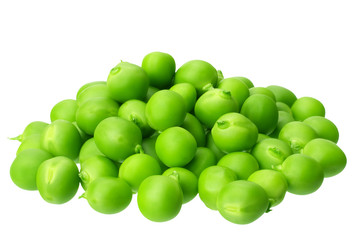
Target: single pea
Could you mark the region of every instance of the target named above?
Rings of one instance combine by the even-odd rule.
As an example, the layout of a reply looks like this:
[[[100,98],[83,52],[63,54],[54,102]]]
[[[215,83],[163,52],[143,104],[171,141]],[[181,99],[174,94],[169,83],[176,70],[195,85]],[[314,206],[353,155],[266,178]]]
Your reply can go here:
[[[216,160],[217,163],[219,161],[221,157],[222,157],[227,153],[225,153],[220,149],[219,148],[215,143],[212,136],[211,131],[207,133],[206,147],[212,151],[215,154]]]
[[[145,179],[141,184],[138,191],[137,197],[137,201],[139,209],[143,216],[152,221],[157,222],[164,222],[172,219],[177,216],[180,211],[182,205],[183,199],[183,194],[180,185],[177,180],[173,178],[168,176],[158,175],[154,175]]]
[[[134,153],[138,152],[142,139],[141,131],[136,124],[127,120],[123,119],[119,117],[110,117],[101,121],[96,128],[94,134],[95,143],[99,150],[106,156],[112,160],[117,162],[121,162]]]
[[[309,117],[314,116],[320,116],[324,117],[325,115],[325,109],[322,103],[318,100],[314,98],[310,97],[303,97],[296,100],[291,107],[292,112],[295,120],[300,121],[302,121]]]
[[[248,181],[254,182],[258,184],[264,189],[268,196],[270,204],[269,208],[276,206],[282,202],[284,198],[287,191],[288,186],[287,181],[285,177],[281,172],[274,170],[267,169],[264,169],[256,171],[249,176]]]
[[[291,108],[286,104],[282,102],[276,102],[276,104],[278,111],[283,111],[289,113],[291,115],[292,115]]]
[[[323,170],[321,166],[317,161],[310,157],[306,155],[302,154],[292,154],[284,161],[279,169],[283,173],[287,180],[288,184],[288,191],[291,193],[301,195],[309,194],[315,192],[322,184],[324,178],[324,174]]]
[[[132,198],[132,194],[131,189],[125,181],[119,178],[115,177],[111,177],[100,177],[94,180],[89,186],[86,191],[82,196],[86,199],[91,207],[96,211],[105,214],[113,214],[118,213],[125,209],[130,203]]]
[[[95,85],[90,85],[77,95],[76,101],[78,105],[79,106],[91,99],[98,98],[109,98],[110,100],[111,96],[108,87],[106,84],[93,84]]]
[[[251,154],[244,152],[232,152],[222,157],[217,164],[219,166],[227,167],[235,173],[237,177],[237,179],[241,179],[245,180],[254,172],[259,169],[259,165],[257,161]]]
[[[247,98],[244,103],[241,109],[240,113],[251,120],[257,127],[259,132],[267,135],[271,133],[275,130],[278,120],[278,110],[274,101],[269,97],[265,95],[261,94],[254,94]]]
[[[182,125],[180,126],[190,132],[194,137],[197,143],[198,148],[199,147],[201,147],[205,146],[206,141],[206,137],[205,130],[203,126],[197,118],[193,115],[189,113],[187,113],[184,121]]]
[[[80,180],[78,176],[79,172],[77,167],[74,161],[69,158],[63,156],[59,156],[47,160],[41,163],[38,169],[36,176],[36,184],[40,194],[42,198],[46,201],[50,203],[57,204],[62,204],[67,202],[72,199],[75,195],[78,189]]]
[[[53,122],[47,126],[44,130],[41,135],[41,147],[50,153],[55,156],[64,156],[70,158],[74,160],[78,157],[82,142],[80,135],[76,127],[70,122],[66,120],[57,119]]]
[[[121,62],[113,68],[110,72],[107,80],[107,84],[111,97],[117,101],[122,103],[128,100],[133,99],[137,99],[141,100],[145,98],[148,89],[149,83],[149,78],[146,73],[144,69],[134,64],[126,62]]]
[[[246,84],[249,89],[253,87],[254,87],[254,85],[251,80],[245,77],[234,77],[232,78],[236,78],[240,80]]]
[[[82,146],[79,153],[79,160],[80,166],[87,159],[96,156],[105,156],[96,146],[94,138],[91,138],[87,140]]]
[[[185,104],[185,108],[186,112],[190,112],[194,109],[195,103],[197,99],[197,95],[195,87],[192,84],[188,83],[180,83],[173,85],[169,90],[176,92],[183,97]]]
[[[303,122],[305,123],[315,130],[315,131],[320,139],[321,138],[327,139],[334,142],[335,143],[337,143],[339,138],[339,132],[335,124],[328,119],[324,117],[320,116],[312,116],[308,118],[306,118]]]
[[[24,139],[21,143],[17,150],[16,155],[17,155],[21,152],[27,149],[41,149],[41,134],[33,134]]]
[[[77,93],[76,95],[76,99],[78,99],[79,95],[82,94],[83,91],[89,87],[96,85],[106,85],[106,81],[92,81],[94,82],[89,82],[83,85],[79,88]]]
[[[115,101],[109,98],[94,98],[87,101],[80,105],[76,113],[76,122],[80,129],[89,135],[93,135],[96,127],[103,119],[113,116],[117,116],[119,107],[119,104]]]
[[[159,158],[156,153],[155,144],[156,144],[156,140],[159,134],[156,131],[153,135],[147,138],[144,138],[142,141],[142,148],[144,153],[149,155],[156,159],[161,169],[161,172],[163,172],[168,168]]]
[[[237,180],[236,174],[228,168],[220,166],[211,166],[202,171],[199,177],[198,182],[198,190],[200,199],[202,200],[207,207],[213,210],[217,210],[217,198],[220,191],[225,185],[236,180]]]
[[[97,155],[98,156],[94,156],[90,157],[83,162],[81,163],[81,167],[79,175],[83,189],[86,190],[91,182],[100,177],[108,176],[113,177],[117,177],[118,175],[118,168],[113,161],[103,156]]]
[[[25,128],[22,134],[21,134],[16,137],[10,138],[12,140],[17,140],[21,142],[26,138],[34,134],[41,134],[43,131],[49,124],[41,121],[36,121],[29,123]]]
[[[173,57],[167,53],[159,52],[151,52],[145,56],[142,62],[142,67],[148,75],[150,81],[150,85],[160,89],[169,88],[172,82],[175,73],[176,67],[175,61]]]
[[[195,105],[194,111],[195,115],[200,121],[202,123],[209,129],[213,127],[218,118],[227,113],[234,112],[239,112],[239,107],[237,103],[229,91],[218,89],[213,89],[208,91],[198,98]]]
[[[41,149],[26,149],[21,152],[17,155],[10,168],[10,176],[13,182],[19,187],[25,190],[37,190],[36,181],[36,174],[39,167],[41,163],[53,157],[51,154]]]
[[[279,133],[278,138],[288,143],[294,153],[300,153],[306,144],[311,140],[318,137],[316,133],[311,127],[306,124],[302,122],[296,121],[292,121],[283,126]]]
[[[284,111],[279,111],[278,114],[278,120],[277,125],[275,129],[269,136],[273,137],[274,138],[278,138],[279,134],[281,130],[286,124],[290,122],[295,121],[292,115],[292,114],[289,113]]]
[[[134,193],[136,193],[142,181],[148,177],[154,175],[161,175],[161,169],[158,163],[158,161],[149,155],[141,153],[132,155],[125,159],[125,160],[121,165],[119,171],[118,176],[126,181],[131,188]]]
[[[238,224],[248,224],[256,220],[261,216],[267,211],[269,206],[269,202],[268,197],[264,189],[259,185],[253,182],[248,181],[244,180],[238,180],[227,184],[221,190],[218,195],[217,202],[217,207],[221,215],[227,220],[233,223]]]
[[[290,108],[293,104],[297,99],[297,98],[293,92],[286,88],[281,86],[273,85],[271,85],[267,87],[274,95],[277,102],[282,102],[286,104],[287,104]]]
[[[150,127],[158,131],[162,131],[170,127],[176,126],[180,126],[183,122],[186,116],[185,103],[183,97],[177,93],[173,91],[167,90],[160,90],[151,97],[146,105],[145,111],[145,115],[148,123]]]
[[[251,153],[254,156],[258,162],[261,169],[273,169],[277,167],[275,166],[281,165],[284,160],[293,153],[292,150],[289,145],[285,142],[281,140],[273,138],[269,138],[263,140],[255,145]]]
[[[56,121],[54,120],[61,119],[73,122],[75,121],[75,117],[78,106],[76,100],[72,99],[66,99],[59,102],[51,109],[50,116],[51,122]]]
[[[219,118],[214,126],[211,131],[212,136],[216,146],[224,152],[230,153],[231,152],[236,152],[246,150],[252,148],[255,144],[257,140],[258,136],[258,131],[256,125],[251,121],[243,115],[239,113],[228,113],[223,115]]]
[[[235,77],[233,78],[228,78],[221,80],[217,87],[224,90],[230,91],[230,92],[232,96],[236,101],[240,109],[245,100],[249,97],[249,89],[247,85],[242,81],[239,79]]]
[[[182,83],[186,82],[192,84],[196,89],[199,96],[207,90],[209,86],[215,86],[217,82],[218,77],[217,70],[209,63],[205,61],[199,60],[191,60],[182,65],[176,72],[174,82],[175,84]]]
[[[317,161],[321,166],[324,172],[324,177],[331,177],[336,175],[340,173],[345,168],[347,161],[346,156],[342,150],[333,142],[329,140],[325,139],[318,138],[310,141],[306,144],[303,150],[303,154],[307,155],[311,157]]]
[[[144,100],[146,102],[148,102],[152,95],[154,95],[157,91],[158,93],[159,89],[152,86],[149,86],[146,96]]]
[[[162,132],[158,137],[155,144],[156,154],[165,165],[169,167],[180,167],[184,166],[192,160],[195,155],[197,147],[196,141],[192,134],[186,130],[180,127],[171,127]]]
[[[174,175],[175,179],[177,177],[181,188],[183,193],[183,204],[188,202],[195,198],[198,192],[198,180],[195,174],[187,169],[179,167],[174,167],[166,170],[163,174],[163,175],[168,176]]]
[[[253,87],[249,89],[250,96],[256,94],[261,94],[265,95],[269,97],[274,101],[276,101],[275,96],[272,91],[271,91],[268,89],[264,87]]]
[[[184,167],[194,173],[197,178],[200,176],[201,172],[207,168],[208,167],[213,166],[217,164],[217,160],[215,154],[209,148],[203,147],[198,147],[197,149],[194,158]]]

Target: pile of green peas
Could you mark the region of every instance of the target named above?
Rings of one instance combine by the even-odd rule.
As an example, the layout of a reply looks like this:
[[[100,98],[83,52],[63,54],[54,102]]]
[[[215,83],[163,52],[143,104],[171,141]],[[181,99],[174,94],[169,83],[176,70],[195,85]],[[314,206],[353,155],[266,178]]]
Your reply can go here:
[[[149,220],[159,222],[171,220],[180,212],[182,205],[194,199],[198,194],[205,206],[220,213],[228,221],[238,224],[249,224],[282,202],[287,192],[300,195],[312,194],[322,185],[324,178],[336,176],[344,169],[347,161],[344,153],[338,146],[339,133],[335,124],[325,117],[325,108],[319,100],[311,97],[297,98],[293,92],[281,86],[255,87],[249,79],[244,77],[225,77],[209,63],[201,60],[188,61],[176,70],[175,60],[167,53],[153,52],[144,56],[141,66],[122,61],[111,70],[106,81],[90,82],[79,88],[74,99],[65,99],[54,105],[50,112],[50,123],[35,121],[28,124],[20,136],[12,138],[21,142],[10,170],[11,179],[19,187],[26,190],[37,190],[47,203],[62,204],[72,200],[80,185],[85,192],[79,197],[85,199],[94,210],[106,214],[118,213],[127,208],[135,194],[140,212]]]

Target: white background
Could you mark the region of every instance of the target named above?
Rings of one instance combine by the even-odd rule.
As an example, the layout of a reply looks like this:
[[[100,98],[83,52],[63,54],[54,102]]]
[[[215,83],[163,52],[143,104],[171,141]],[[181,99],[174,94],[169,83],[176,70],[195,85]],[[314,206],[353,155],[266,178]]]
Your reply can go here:
[[[0,136],[1,155],[0,168],[0,214],[1,224],[0,239],[179,239],[334,239],[359,239],[360,190],[359,171],[359,123],[360,37],[359,33],[360,13],[355,1],[204,1],[128,1],[30,1],[6,0],[0,2],[0,95],[1,113]],[[37,120],[49,122],[49,114],[54,103],[67,98],[74,98],[78,88],[87,82],[107,79],[107,75],[112,67],[122,60],[140,64],[144,56],[151,51],[162,51],[171,54],[175,59],[178,67],[188,60],[197,59],[206,60],[223,71],[225,77],[244,76],[252,80],[256,86],[280,85],[291,89],[298,97],[311,96],[320,100],[326,107],[326,116],[338,126],[340,133],[339,145],[347,155],[348,165],[340,175],[325,180],[321,188],[311,195],[299,196],[288,194],[282,204],[250,225],[236,225],[226,221],[217,212],[207,209],[198,197],[184,206],[176,219],[163,223],[153,223],[143,217],[137,208],[136,195],[128,208],[116,215],[103,215],[92,210],[84,199],[75,198],[63,205],[51,205],[42,200],[38,193],[19,189],[10,181],[9,168],[19,144],[6,138],[20,133],[29,122]]]

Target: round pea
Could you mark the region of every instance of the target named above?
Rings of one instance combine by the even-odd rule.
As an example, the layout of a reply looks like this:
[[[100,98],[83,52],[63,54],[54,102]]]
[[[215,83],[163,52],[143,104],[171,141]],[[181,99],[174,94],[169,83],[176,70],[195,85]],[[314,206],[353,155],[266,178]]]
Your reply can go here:
[[[145,71],[149,77],[150,85],[160,89],[168,88],[171,84],[175,73],[176,66],[174,58],[170,55],[166,53],[160,52],[154,52],[147,54],[144,58],[142,62],[142,67]]]
[[[229,91],[218,89],[212,89],[200,96],[196,102],[194,110],[195,115],[200,121],[202,123],[209,129],[213,127],[218,118],[227,113],[232,112],[239,112],[239,107],[237,103]]]
[[[188,202],[195,198],[198,192],[198,180],[194,173],[193,173],[187,169],[179,167],[174,167],[166,170],[163,174],[163,175],[168,176],[172,176],[176,178],[177,178],[183,193],[183,204]]]
[[[292,115],[292,114],[289,113],[284,111],[279,111],[278,114],[278,121],[275,129],[269,136],[276,138],[278,137],[281,130],[286,124],[290,122],[295,121]]]
[[[131,155],[137,152],[138,148],[141,147],[141,143],[142,139],[141,131],[136,124],[127,120],[123,119],[119,117],[110,117],[101,121],[96,128],[94,134],[95,143],[98,148],[103,154],[109,158],[114,161],[121,162]]]
[[[17,150],[16,155],[17,155],[21,152],[27,149],[41,149],[41,134],[33,134],[24,139],[21,143]]]
[[[156,140],[159,134],[158,133],[154,133],[153,135],[147,138],[144,138],[142,141],[142,148],[144,153],[149,155],[156,159],[161,169],[161,172],[165,171],[168,167],[160,160],[156,153],[155,144],[156,144]]]
[[[320,139],[321,138],[327,139],[334,142],[335,143],[337,143],[339,138],[339,132],[335,124],[328,119],[324,117],[318,116],[310,116],[312,117],[306,118],[303,122],[305,123],[315,130],[315,131]]]
[[[323,170],[321,166],[317,161],[310,157],[306,155],[302,154],[292,154],[284,161],[279,169],[283,173],[287,180],[288,184],[288,191],[291,193],[301,195],[309,194],[315,192],[322,184],[324,178],[324,174]]]
[[[144,102],[148,102],[152,95],[154,95],[157,91],[158,93],[159,89],[152,86],[149,86],[146,96],[144,100],[146,101]]]
[[[79,132],[75,126],[71,122],[64,120],[58,119],[53,122],[47,126],[44,130],[41,135],[41,147],[50,153],[55,156],[64,156],[70,158],[74,160],[78,157],[82,142]]]
[[[254,87],[254,85],[251,80],[245,77],[233,77],[231,78],[235,78],[242,81],[242,82],[246,84],[249,89],[253,87]]]
[[[91,157],[98,156],[105,156],[96,146],[94,138],[91,138],[87,140],[82,146],[79,153],[79,161],[80,165],[87,159]]]
[[[203,126],[197,118],[193,115],[189,113],[187,113],[183,123],[181,126],[183,128],[190,132],[194,137],[197,143],[198,148],[199,147],[201,147],[205,146],[206,141],[206,137],[205,130]]]
[[[93,84],[95,85],[91,85],[86,88],[77,95],[76,101],[79,106],[91,99],[98,98],[109,98],[110,100],[111,96],[108,87],[106,84]]]
[[[254,182],[258,184],[264,189],[268,196],[270,204],[269,208],[272,207],[276,206],[283,201],[284,198],[287,191],[288,186],[287,181],[285,177],[281,172],[274,170],[267,169],[264,169],[256,171],[249,176],[248,181]]]
[[[241,151],[246,150],[252,148],[255,144],[257,140],[258,136],[258,131],[256,125],[251,121],[243,115],[239,113],[228,113],[223,115],[219,118],[214,126],[211,131],[212,136],[215,143],[218,148],[227,153]]]
[[[212,136],[211,131],[207,133],[206,147],[212,151],[215,155],[216,159],[216,162],[218,162],[220,158],[224,156],[227,153],[225,153],[220,149],[219,148],[215,143]]]
[[[202,171],[208,167],[213,166],[217,164],[217,160],[215,154],[209,148],[203,147],[198,147],[197,149],[194,158],[184,167],[194,173],[197,178],[199,177]]]
[[[303,154],[307,155],[311,157],[317,161],[321,166],[324,172],[324,177],[330,177],[334,176],[338,174],[345,168],[347,161],[346,157],[343,151],[333,142],[329,140],[325,139],[318,138],[310,141],[306,144],[303,150]]]
[[[122,103],[128,100],[133,99],[144,99],[146,96],[149,84],[149,78],[146,73],[145,70],[138,66],[127,62],[121,62],[113,68],[110,72],[107,80],[107,84],[111,97],[117,101]]]
[[[221,80],[219,84],[218,83],[218,88],[221,89],[225,90],[230,91],[230,92],[232,96],[235,99],[240,109],[246,98],[250,97],[249,96],[249,89],[245,83],[239,79],[235,77],[233,78],[228,78]]]
[[[26,138],[34,134],[41,134],[43,131],[49,124],[41,121],[36,121],[29,123],[25,128],[23,132],[23,133],[16,137],[10,138],[12,140],[17,140],[21,142]]]
[[[161,169],[158,161],[149,155],[140,153],[141,154],[135,154],[130,156],[122,163],[120,167],[118,176],[126,181],[131,188],[133,192],[137,192],[140,185],[143,180],[150,176],[155,175],[161,175]]]
[[[192,134],[186,130],[180,127],[171,127],[162,132],[158,137],[155,144],[156,154],[165,165],[169,167],[180,167],[184,166],[192,160],[195,155],[197,147],[196,141]]]
[[[92,81],[94,82],[89,82],[83,85],[79,88],[77,93],[76,95],[76,99],[78,99],[79,95],[82,94],[83,91],[88,88],[95,85],[106,85],[106,81]]]
[[[240,224],[248,224],[256,220],[261,216],[267,211],[269,206],[269,202],[268,197],[264,189],[259,185],[253,182],[248,181],[244,180],[238,180],[227,184],[221,190],[218,195],[217,202],[217,207],[221,215],[227,220],[233,223]]]
[[[269,97],[274,101],[276,101],[275,94],[274,96],[273,92],[268,89],[264,87],[253,87],[249,89],[250,96],[251,95],[258,94],[262,94],[267,96]]]
[[[141,184],[138,191],[137,197],[137,201],[139,209],[143,216],[152,221],[157,222],[164,222],[172,219],[177,216],[180,211],[182,205],[183,199],[183,194],[180,185],[176,180],[171,177],[162,175],[154,175],[145,179]]]
[[[225,185],[236,180],[237,180],[236,174],[228,168],[220,166],[211,166],[202,171],[199,177],[198,182],[198,190],[200,199],[202,200],[207,207],[213,210],[217,210],[217,198],[220,191]]]
[[[273,85],[271,85],[267,87],[274,95],[277,102],[282,102],[286,104],[287,104],[287,106],[291,107],[293,104],[297,99],[297,98],[293,92],[286,88],[281,86]]]
[[[69,158],[63,156],[59,156],[47,160],[41,163],[38,169],[36,176],[36,184],[40,194],[42,198],[46,201],[50,203],[57,204],[62,204],[72,199],[75,195],[78,189],[80,180],[78,176],[79,172],[77,167],[74,161]]]
[[[76,100],[70,99],[66,99],[59,102],[51,109],[50,116],[51,122],[56,121],[54,120],[61,119],[73,122],[75,121],[75,117],[78,106]]]
[[[260,133],[259,132],[256,144],[262,141],[262,140],[270,138],[270,136]]]
[[[291,108],[286,104],[282,102],[276,102],[276,104],[278,111],[283,111],[289,113],[291,115],[292,115]]]
[[[272,133],[275,129],[277,125],[278,119],[278,110],[275,102],[269,97],[265,95],[261,94],[254,94],[247,98],[244,103],[241,109],[241,113],[252,121],[257,127],[260,133],[268,134]]]
[[[295,120],[300,121],[302,121],[309,117],[314,116],[320,116],[324,117],[325,115],[325,109],[322,103],[318,100],[314,98],[310,97],[303,97],[296,100],[291,107],[292,112]]]
[[[190,112],[194,109],[195,103],[197,99],[197,95],[196,90],[193,85],[192,85],[189,83],[179,83],[174,85],[168,90],[170,90],[176,92],[183,97],[185,104],[185,108],[186,112]]]
[[[36,181],[36,174],[39,167],[42,162],[53,157],[50,153],[40,149],[26,149],[18,154],[12,164],[10,168],[10,176],[13,182],[19,187],[26,190],[37,190]]]
[[[162,131],[170,127],[176,126],[180,126],[183,122],[186,116],[185,103],[183,97],[177,93],[173,91],[167,90],[160,90],[151,97],[146,105],[145,111],[145,115],[149,125],[152,128],[159,131]]]
[[[259,169],[259,165],[257,161],[251,154],[244,152],[232,152],[222,157],[217,164],[219,166],[227,167],[235,173],[237,177],[237,179],[241,179],[245,180],[254,172]]]
[[[89,186],[83,196],[88,202],[91,207],[98,212],[105,214],[113,214],[118,213],[125,209],[130,203],[132,198],[132,194],[131,189],[125,181],[119,178],[115,177],[100,177],[94,180]]]

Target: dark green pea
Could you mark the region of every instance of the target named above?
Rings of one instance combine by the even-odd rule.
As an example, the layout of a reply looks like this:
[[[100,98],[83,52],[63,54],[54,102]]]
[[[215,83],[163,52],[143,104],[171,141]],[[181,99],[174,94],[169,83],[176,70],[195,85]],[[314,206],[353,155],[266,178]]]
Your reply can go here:
[[[21,142],[27,137],[34,134],[41,134],[43,131],[49,124],[41,121],[36,121],[29,123],[25,128],[23,132],[23,133],[16,137],[12,138],[9,139],[13,140],[17,140]]]
[[[96,156],[105,156],[96,146],[94,138],[91,138],[87,140],[82,146],[79,153],[79,160],[80,166],[87,159]]]
[[[237,179],[241,179],[245,180],[254,172],[259,169],[259,165],[257,161],[251,154],[244,152],[232,152],[222,157],[217,164],[219,166],[227,167],[235,173],[237,177]]]
[[[215,155],[216,159],[216,163],[222,156],[226,155],[225,154],[215,143],[212,136],[211,132],[208,132],[207,135],[206,147],[210,149]]]
[[[273,93],[277,102],[282,102],[286,104],[287,104],[290,108],[293,104],[297,99],[297,98],[293,92],[288,89],[287,88],[275,85],[271,85],[266,88],[268,89]]]
[[[97,84],[91,85],[86,88],[77,95],[76,101],[79,106],[81,105],[90,99],[99,98],[111,98],[111,96],[108,88],[106,84],[104,84],[100,83],[102,84]]]
[[[324,117],[325,115],[325,108],[322,103],[318,100],[314,98],[310,97],[303,97],[296,100],[291,107],[292,112],[295,120],[300,121],[302,121],[309,117],[314,116],[320,116]]]
[[[50,116],[51,122],[56,121],[54,120],[61,119],[73,122],[75,121],[75,117],[78,106],[76,100],[71,99],[67,99],[59,102],[51,109]]]
[[[184,121],[181,127],[189,131],[194,137],[197,143],[198,148],[199,147],[201,147],[205,146],[206,141],[206,137],[205,130],[203,126],[197,118],[193,115],[189,113],[187,113]]]
[[[274,101],[276,101],[275,96],[269,89],[262,87],[253,87],[249,89],[250,96],[256,94],[261,94],[265,95],[269,97]]]
[[[321,138],[327,139],[334,142],[336,144],[339,138],[339,132],[335,124],[329,120],[324,117],[318,116],[311,116],[313,117],[306,118],[303,122],[305,123],[315,130],[315,131],[320,139]]]
[[[236,78],[228,78],[221,80],[219,84],[218,83],[218,88],[221,89],[225,90],[230,91],[231,94],[236,101],[240,109],[246,98],[250,97],[249,96],[249,89],[245,83],[239,79],[235,77]]]
[[[195,103],[197,99],[197,95],[196,90],[192,84],[188,83],[180,83],[173,85],[169,90],[176,92],[183,97],[185,104],[185,108],[186,112],[190,112],[194,109]]]
[[[194,158],[184,167],[194,173],[197,177],[199,177],[202,171],[206,169],[208,167],[216,165],[217,161],[215,154],[209,148],[203,147],[198,147],[197,149]]]

